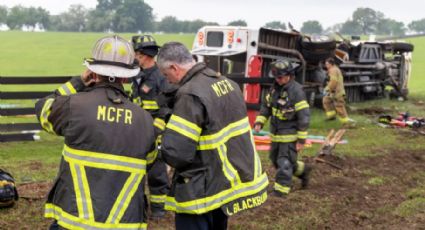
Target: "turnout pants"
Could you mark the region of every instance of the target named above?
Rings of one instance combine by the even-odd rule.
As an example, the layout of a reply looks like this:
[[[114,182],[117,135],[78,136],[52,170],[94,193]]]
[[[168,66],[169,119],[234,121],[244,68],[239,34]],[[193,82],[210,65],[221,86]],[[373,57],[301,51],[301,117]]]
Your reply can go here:
[[[330,119],[335,118],[337,114],[339,119],[342,123],[345,123],[349,121],[345,106],[345,101],[344,96],[336,97],[335,98],[328,96],[324,96],[323,99],[323,107],[325,111],[326,115],[327,118]]]
[[[297,161],[296,142],[285,143],[277,142],[272,142],[271,147],[271,151],[269,156],[274,166],[277,170],[275,180],[274,190],[281,193],[286,194],[290,193],[290,188],[292,184],[292,177],[293,175],[298,177],[301,176],[304,171],[304,163],[301,161]]]
[[[165,197],[169,190],[169,183],[166,166],[165,162],[160,159],[156,159],[152,166],[148,172],[148,185],[150,193],[149,198],[152,211],[159,210],[163,210],[164,208]]]
[[[228,222],[228,216],[219,208],[212,211],[199,215],[186,214],[176,213],[175,216],[175,222],[176,230],[226,230]]]

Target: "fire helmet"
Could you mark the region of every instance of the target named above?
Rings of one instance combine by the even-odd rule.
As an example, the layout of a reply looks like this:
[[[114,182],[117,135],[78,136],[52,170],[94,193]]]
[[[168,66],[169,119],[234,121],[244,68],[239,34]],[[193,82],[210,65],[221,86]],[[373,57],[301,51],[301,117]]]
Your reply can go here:
[[[274,78],[287,75],[293,75],[297,69],[298,69],[299,65],[298,63],[292,62],[286,59],[280,59],[275,61],[270,64],[270,68],[269,77]]]
[[[128,78],[136,76],[140,70],[139,66],[134,64],[135,53],[130,43],[124,39],[116,35],[101,38],[97,41],[92,50],[92,58],[86,59],[85,58],[84,65],[93,72],[103,76],[123,78]]]
[[[160,46],[158,46],[156,42],[152,36],[148,35],[144,35],[140,36],[133,36],[132,39],[132,43],[134,50],[142,53],[151,57],[155,57],[158,53]]]

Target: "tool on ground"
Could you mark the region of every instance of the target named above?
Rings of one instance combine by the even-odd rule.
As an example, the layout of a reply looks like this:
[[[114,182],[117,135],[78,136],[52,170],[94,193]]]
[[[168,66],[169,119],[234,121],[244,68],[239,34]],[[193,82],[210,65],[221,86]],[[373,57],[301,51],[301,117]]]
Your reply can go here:
[[[333,150],[340,141],[345,133],[346,131],[345,129],[341,129],[336,132],[334,131],[336,130],[332,129],[327,136],[324,142],[316,155],[317,156],[313,160],[317,162],[325,163],[331,166],[342,170],[342,167],[337,165],[322,158],[323,157],[327,155],[331,155]]]

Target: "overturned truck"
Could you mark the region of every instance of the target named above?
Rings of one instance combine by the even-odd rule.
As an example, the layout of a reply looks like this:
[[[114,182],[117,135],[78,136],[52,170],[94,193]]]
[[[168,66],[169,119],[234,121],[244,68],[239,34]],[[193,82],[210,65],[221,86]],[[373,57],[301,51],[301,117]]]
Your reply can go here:
[[[310,104],[321,105],[321,99],[326,78],[326,73],[322,68],[324,60],[329,57],[334,57],[343,73],[347,99],[348,102],[357,102],[382,97],[387,93],[402,98],[406,98],[408,91],[407,86],[411,70],[411,53],[414,47],[410,44],[399,42],[371,42],[349,41],[345,39],[337,41],[328,37],[309,37],[297,32],[288,32],[266,28],[252,29],[245,27],[217,26],[207,26],[200,29],[195,38],[192,49],[192,54],[215,70],[239,83],[244,94],[248,109],[249,116],[251,123],[255,118],[256,112],[259,108],[262,99],[274,80],[268,77],[269,65],[272,61],[281,58],[287,58],[299,63],[300,67],[296,75],[296,80],[303,85]]]

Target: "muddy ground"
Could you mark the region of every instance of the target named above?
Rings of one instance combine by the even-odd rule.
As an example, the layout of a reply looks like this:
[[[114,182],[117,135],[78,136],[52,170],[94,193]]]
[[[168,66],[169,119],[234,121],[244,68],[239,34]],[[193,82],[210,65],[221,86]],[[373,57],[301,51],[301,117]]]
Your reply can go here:
[[[408,191],[425,185],[425,154],[421,152],[403,152],[393,151],[392,153],[380,156],[364,158],[340,158],[332,156],[325,159],[343,167],[342,171],[327,164],[321,163],[313,163],[312,158],[305,158],[306,161],[315,164],[309,189],[299,190],[299,181],[294,181],[293,192],[285,199],[270,197],[265,205],[230,218],[229,229],[425,229],[425,208],[417,211],[410,215],[401,215],[399,211],[400,203],[415,197],[409,197]],[[0,218],[0,229],[46,229],[50,222],[42,218],[42,197],[46,194],[51,184],[46,182],[38,184],[25,184],[18,187],[22,197],[15,207],[5,212],[1,211],[1,215],[11,214],[11,217]],[[151,221],[149,229],[173,229],[173,214],[168,214],[166,218],[160,221]],[[267,170],[269,175],[274,175],[274,169],[269,166]],[[269,178],[273,182],[273,176]]]

